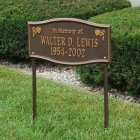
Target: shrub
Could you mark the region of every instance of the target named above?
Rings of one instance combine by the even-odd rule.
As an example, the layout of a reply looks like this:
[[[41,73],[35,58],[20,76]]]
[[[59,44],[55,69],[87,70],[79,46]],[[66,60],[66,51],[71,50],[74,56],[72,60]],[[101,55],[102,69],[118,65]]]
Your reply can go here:
[[[109,66],[109,81],[110,87],[114,87],[123,90],[128,90],[129,93],[134,95],[135,94],[140,94],[140,42],[140,7],[136,7],[138,8],[130,8],[114,12],[108,13],[98,16],[91,18],[90,21],[98,22],[99,23],[110,24],[112,27],[112,61],[110,65]],[[80,75],[82,81],[89,84],[93,84],[103,85],[103,77],[101,74],[102,72],[100,66],[95,64],[96,65],[79,66],[77,71]]]
[[[90,17],[94,15],[100,14],[104,12],[111,11],[128,7],[130,6],[130,2],[126,0],[73,0],[40,0],[42,1],[36,0],[13,0],[11,1],[7,0],[3,0],[5,1],[0,1],[0,58],[2,59],[6,59],[11,61],[15,61],[20,62],[18,61],[24,60],[24,61],[28,59],[28,55],[27,32],[27,21],[33,21],[44,20],[52,18],[63,17],[72,17],[84,19],[88,19]]]

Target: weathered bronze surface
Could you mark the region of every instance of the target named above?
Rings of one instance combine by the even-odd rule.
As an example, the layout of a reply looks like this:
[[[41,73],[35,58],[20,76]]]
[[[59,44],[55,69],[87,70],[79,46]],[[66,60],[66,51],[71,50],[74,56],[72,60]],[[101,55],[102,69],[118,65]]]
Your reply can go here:
[[[45,21],[33,22],[28,22],[28,31],[29,49],[29,53],[30,57],[39,58],[45,59],[50,61],[62,64],[74,65],[91,63],[98,62],[110,62],[111,60],[110,47],[111,45],[110,40],[110,26],[108,25],[103,25],[89,22],[82,20],[70,18],[59,18],[57,19],[53,19]]]

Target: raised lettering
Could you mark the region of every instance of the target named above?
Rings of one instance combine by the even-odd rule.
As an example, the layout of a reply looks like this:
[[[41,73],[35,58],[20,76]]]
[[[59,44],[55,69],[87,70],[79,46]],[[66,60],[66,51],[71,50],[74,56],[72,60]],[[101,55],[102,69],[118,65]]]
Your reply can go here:
[[[99,43],[98,44],[98,39],[95,39],[95,43],[94,47],[98,47]]]
[[[73,42],[71,37],[68,37],[68,46],[72,46],[72,44]]]
[[[66,45],[65,41],[65,37],[62,37],[62,46],[65,46]]]

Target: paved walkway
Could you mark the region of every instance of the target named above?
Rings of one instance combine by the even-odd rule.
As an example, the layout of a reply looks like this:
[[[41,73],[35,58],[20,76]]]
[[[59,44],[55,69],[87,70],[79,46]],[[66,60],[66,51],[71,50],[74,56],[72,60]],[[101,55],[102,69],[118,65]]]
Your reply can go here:
[[[140,6],[140,0],[129,0],[131,3],[133,8],[134,7]]]

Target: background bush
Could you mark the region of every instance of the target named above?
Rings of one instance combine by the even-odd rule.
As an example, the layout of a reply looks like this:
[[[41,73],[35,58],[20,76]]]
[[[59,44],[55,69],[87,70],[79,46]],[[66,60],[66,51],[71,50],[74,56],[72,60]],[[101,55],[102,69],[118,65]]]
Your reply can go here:
[[[22,60],[26,61],[28,58],[28,49],[27,38],[27,21],[33,21],[44,20],[52,18],[61,17],[72,17],[84,19],[87,19],[92,16],[100,14],[106,12],[120,9],[125,8],[130,6],[130,2],[126,0],[1,0],[0,3],[0,59],[6,59],[11,61],[18,62]]]
[[[112,27],[112,50],[113,54],[112,55],[112,61],[109,67],[109,81],[110,87],[114,87],[123,90],[128,90],[129,93],[134,95],[135,94],[140,94],[140,7],[136,7],[138,8],[130,8],[114,12],[108,13],[98,16],[91,18],[90,21],[98,22],[99,23],[110,24]],[[86,84],[90,84],[103,85],[103,79],[101,67],[103,66],[95,65],[88,65],[86,66],[82,66],[78,67],[77,71],[80,75],[81,80]]]

